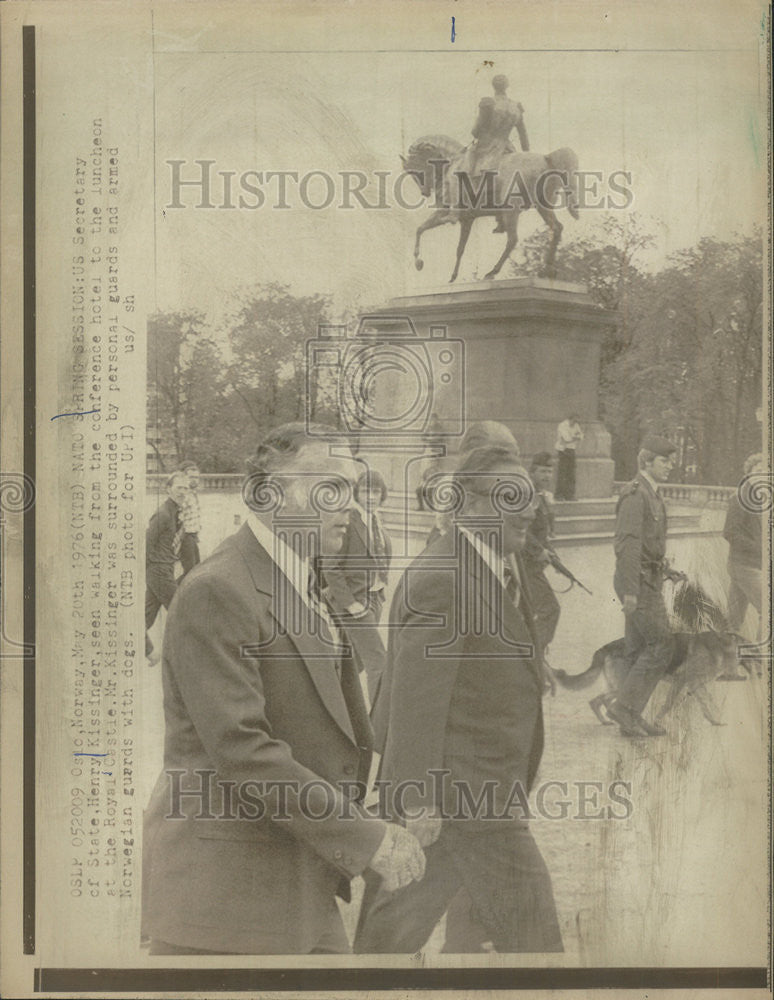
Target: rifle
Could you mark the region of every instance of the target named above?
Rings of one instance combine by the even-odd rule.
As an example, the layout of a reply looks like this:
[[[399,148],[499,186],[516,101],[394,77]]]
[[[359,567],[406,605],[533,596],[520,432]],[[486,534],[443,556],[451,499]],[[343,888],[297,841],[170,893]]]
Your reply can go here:
[[[564,565],[553,550],[549,550],[551,558],[550,563],[555,570],[570,580],[571,584],[577,585],[589,595],[593,596],[592,592]]]

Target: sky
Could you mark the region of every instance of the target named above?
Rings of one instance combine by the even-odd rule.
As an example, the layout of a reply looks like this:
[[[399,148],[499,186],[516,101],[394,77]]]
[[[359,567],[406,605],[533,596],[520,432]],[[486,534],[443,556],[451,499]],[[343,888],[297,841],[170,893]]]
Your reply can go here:
[[[510,82],[509,96],[522,102],[532,150],[543,152],[570,145],[585,170],[631,172],[632,205],[618,214],[626,222],[633,212],[657,240],[642,265],[652,269],[662,266],[668,254],[708,236],[727,240],[765,220],[766,140],[761,104],[759,66],[755,48],[686,52],[499,52],[361,53],[157,53],[154,62],[156,117],[156,306],[160,309],[201,308],[216,321],[232,308],[235,295],[259,283],[280,282],[299,294],[326,293],[341,310],[372,307],[395,296],[441,287],[449,280],[456,246],[458,227],[443,227],[424,235],[424,271],[415,271],[412,257],[414,232],[431,208],[408,209],[396,204],[391,187],[400,170],[400,154],[420,135],[444,134],[467,143],[480,99],[491,94],[492,75],[505,72]],[[173,208],[171,160],[182,160],[181,178],[199,176],[199,159],[212,159],[212,203],[224,200],[221,171],[270,171],[325,172],[334,177],[337,198],[329,209],[306,208],[296,185],[290,184],[286,210],[268,206],[277,200],[277,182],[265,180],[266,204],[258,209],[200,209],[196,192],[185,188],[179,197],[185,208]],[[388,210],[340,209],[341,173],[345,171],[388,171]],[[504,237],[492,234],[492,219],[476,222],[458,281],[468,281],[489,269],[502,252]],[[591,232],[601,212],[587,209],[577,223],[561,210],[565,241]],[[534,210],[520,217],[521,240],[544,225]],[[320,177],[309,180],[308,198],[320,203],[327,194]],[[403,190],[413,202],[419,193],[410,182]]]

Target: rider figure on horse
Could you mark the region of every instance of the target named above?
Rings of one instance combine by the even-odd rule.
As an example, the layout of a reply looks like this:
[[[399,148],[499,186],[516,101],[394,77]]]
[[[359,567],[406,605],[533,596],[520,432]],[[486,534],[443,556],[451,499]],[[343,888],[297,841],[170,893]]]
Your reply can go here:
[[[516,151],[510,140],[511,129],[517,129],[522,151],[529,152],[529,143],[523,119],[524,112],[521,103],[512,101],[507,97],[508,79],[499,73],[491,81],[496,96],[483,98],[480,102],[478,116],[471,130],[474,140],[463,153],[458,169],[472,179],[487,171],[497,171],[501,157]],[[505,231],[501,221],[494,232]]]

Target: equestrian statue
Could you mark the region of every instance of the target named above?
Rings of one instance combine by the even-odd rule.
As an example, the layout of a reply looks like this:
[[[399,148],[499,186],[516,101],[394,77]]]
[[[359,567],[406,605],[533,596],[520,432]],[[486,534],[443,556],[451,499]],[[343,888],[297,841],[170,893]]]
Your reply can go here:
[[[490,216],[498,220],[494,232],[506,233],[506,245],[498,261],[485,277],[489,280],[497,275],[517,243],[518,218],[521,212],[534,207],[549,227],[551,238],[540,276],[555,277],[555,254],[564,228],[554,213],[562,198],[573,218],[578,219],[577,175],[578,159],[570,148],[561,148],[546,155],[530,152],[522,105],[507,98],[508,80],[500,74],[492,80],[495,96],[482,99],[472,133],[475,140],[466,147],[446,135],[422,136],[410,146],[407,156],[401,158],[405,172],[415,179],[424,198],[433,198],[437,209],[417,230],[414,250],[415,266],[420,271],[424,263],[420,254],[420,241],[423,233],[440,225],[459,223],[460,231],[455,265],[450,281],[455,281],[473,222],[477,217]],[[517,130],[522,152],[516,151],[510,140],[512,128]]]

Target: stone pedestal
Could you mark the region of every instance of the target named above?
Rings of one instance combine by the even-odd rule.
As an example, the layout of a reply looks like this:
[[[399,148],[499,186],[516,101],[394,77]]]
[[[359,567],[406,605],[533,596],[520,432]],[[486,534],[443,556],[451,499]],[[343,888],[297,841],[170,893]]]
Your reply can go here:
[[[592,302],[584,286],[530,277],[457,285],[423,294],[392,299],[380,313],[361,322],[373,335],[393,339],[392,331],[413,325],[418,340],[425,342],[418,368],[428,365],[427,398],[424,408],[411,397],[422,393],[421,378],[387,371],[375,379],[371,398],[374,414],[413,413],[413,429],[419,434],[422,423],[436,414],[443,432],[441,439],[448,452],[455,452],[466,425],[479,420],[495,420],[504,423],[514,433],[526,463],[538,451],[554,452],[557,424],[571,412],[577,412],[586,436],[577,451],[577,498],[611,496],[614,466],[610,456],[610,436],[597,418],[601,341],[617,320]],[[373,462],[392,478],[392,463],[384,453]],[[405,336],[402,342],[408,349],[411,338]]]

